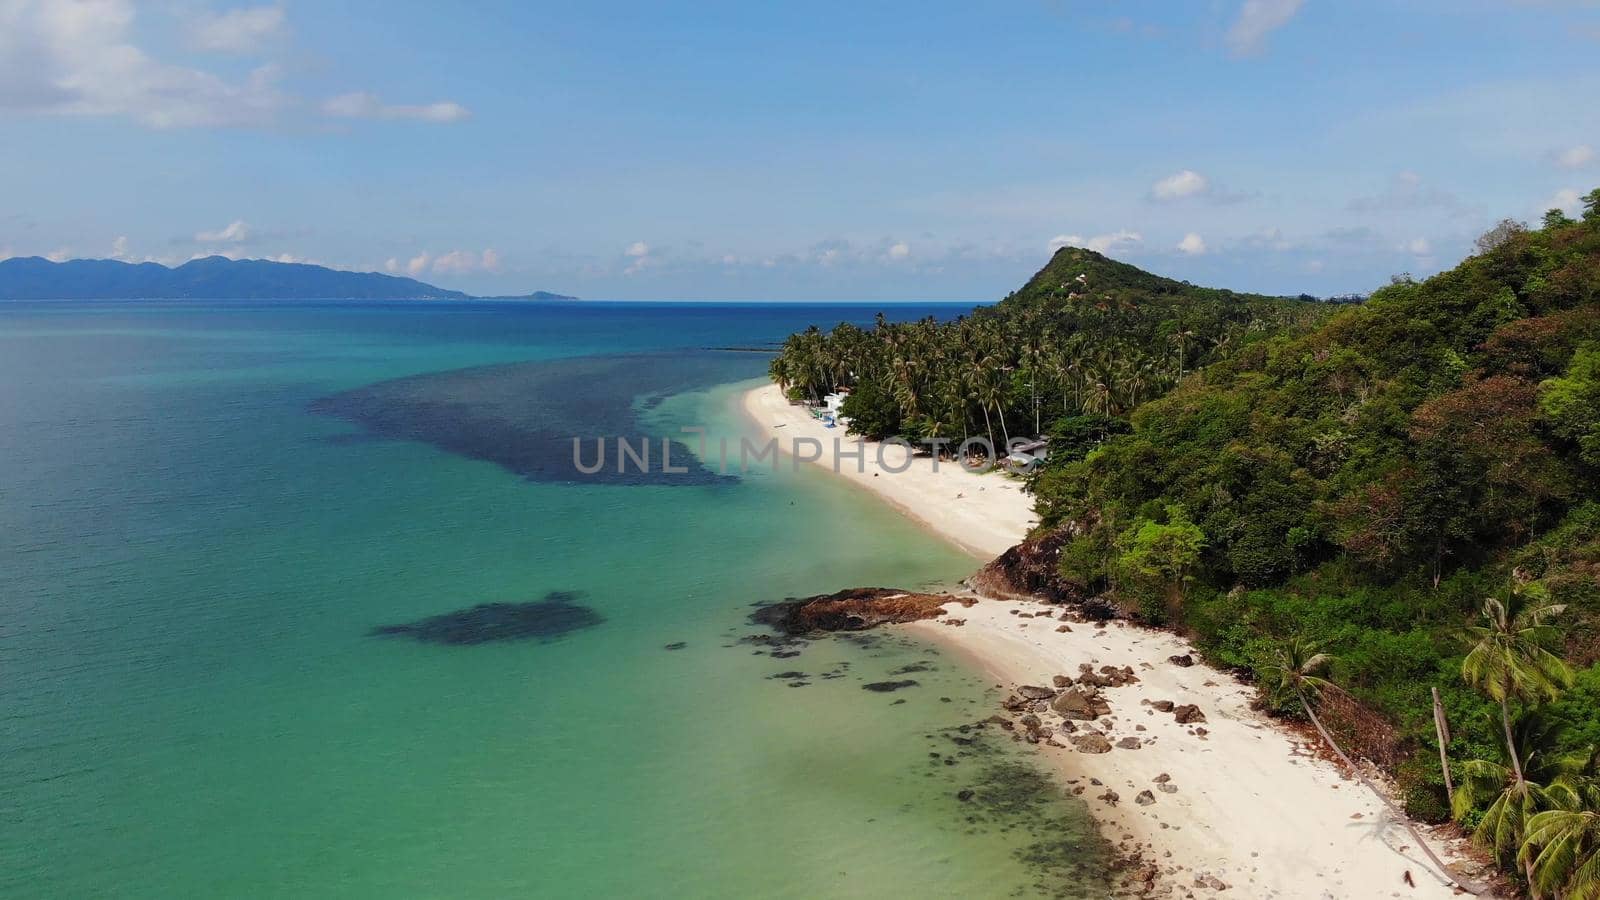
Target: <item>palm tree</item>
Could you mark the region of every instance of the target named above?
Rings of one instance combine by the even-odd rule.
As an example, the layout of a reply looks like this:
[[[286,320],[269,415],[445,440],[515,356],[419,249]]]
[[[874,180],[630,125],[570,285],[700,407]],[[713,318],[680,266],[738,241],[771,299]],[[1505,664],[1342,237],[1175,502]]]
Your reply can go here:
[[[1359,782],[1375,795],[1394,819],[1403,825],[1446,883],[1456,885],[1476,894],[1476,889],[1457,880],[1434,853],[1412,823],[1364,773],[1342,749],[1316,714],[1313,701],[1323,690],[1338,690],[1337,686],[1320,675],[1333,661],[1333,656],[1318,651],[1315,645],[1295,637],[1279,648],[1274,665],[1265,668],[1265,672],[1277,672],[1276,689],[1281,693],[1292,693],[1324,742]]]
[[[995,446],[995,437],[992,423],[985,398],[985,379],[982,371],[976,368],[971,370],[967,382],[969,397],[978,403],[984,419],[986,434],[991,448]],[[971,365],[978,366],[982,364],[974,360]]]
[[[1483,610],[1484,624],[1471,626],[1465,632],[1471,647],[1461,666],[1463,679],[1499,704],[1504,737],[1515,778],[1520,783],[1525,775],[1515,742],[1509,709],[1512,698],[1531,704],[1556,698],[1561,689],[1571,686],[1573,674],[1564,661],[1548,649],[1560,635],[1552,621],[1565,611],[1565,605],[1549,603],[1546,593],[1535,583],[1513,590],[1508,603],[1492,597],[1485,600]]]
[[[1540,812],[1560,807],[1564,796],[1570,793],[1572,781],[1589,763],[1587,753],[1560,755],[1555,752],[1557,725],[1531,714],[1519,720],[1513,730],[1514,755],[1526,767],[1521,776],[1510,767],[1486,760],[1469,760],[1460,767],[1463,779],[1452,800],[1452,813],[1459,822],[1473,811],[1488,803],[1472,835],[1479,843],[1493,851],[1500,860],[1510,864],[1523,846],[1531,819]],[[1523,863],[1531,888],[1538,884],[1526,858]]]
[[[1196,332],[1180,325],[1180,329],[1168,338],[1177,346],[1177,358],[1178,362],[1177,377],[1181,382],[1184,376],[1189,342],[1196,337]]]
[[[1007,448],[1010,444],[1009,429],[1004,414],[1004,403],[1007,391],[1007,381],[1006,372],[1008,367],[1002,366],[990,376],[986,389],[988,398],[994,405],[1002,426],[1002,432]]]
[[[1547,891],[1564,900],[1600,900],[1600,813],[1594,810],[1590,796],[1591,808],[1559,809],[1547,810],[1534,815],[1528,822],[1527,836],[1521,854],[1530,874],[1531,886],[1535,891]]]

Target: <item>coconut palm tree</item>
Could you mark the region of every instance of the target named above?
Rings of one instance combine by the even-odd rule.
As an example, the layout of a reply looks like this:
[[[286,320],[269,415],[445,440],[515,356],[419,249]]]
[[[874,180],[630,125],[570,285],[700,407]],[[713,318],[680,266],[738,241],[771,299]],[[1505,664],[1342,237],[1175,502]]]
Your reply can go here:
[[[1522,849],[1531,819],[1542,811],[1559,808],[1588,763],[1588,753],[1561,755],[1555,752],[1557,726],[1537,716],[1527,714],[1513,728],[1514,755],[1524,767],[1520,776],[1510,767],[1488,760],[1469,760],[1461,766],[1462,781],[1453,798],[1452,813],[1459,822],[1475,810],[1484,806],[1483,814],[1473,832],[1474,839],[1493,852],[1503,863],[1512,864]],[[1523,864],[1530,886],[1537,884],[1530,864],[1525,860]]]
[[[1324,690],[1340,690],[1322,675],[1333,662],[1333,656],[1318,651],[1315,645],[1295,637],[1279,648],[1274,664],[1265,669],[1265,673],[1274,673],[1276,683],[1273,687],[1281,694],[1292,694],[1323,741],[1361,784],[1374,794],[1394,819],[1403,825],[1446,883],[1457,885],[1472,893],[1478,893],[1475,888],[1461,882],[1452,876],[1419,833],[1414,825],[1364,773],[1342,749],[1315,713],[1314,701]]]
[[[1548,649],[1561,636],[1553,621],[1565,611],[1565,605],[1550,603],[1544,590],[1535,583],[1515,588],[1507,602],[1491,597],[1483,601],[1483,624],[1468,627],[1465,636],[1471,647],[1461,666],[1463,679],[1499,704],[1503,734],[1514,776],[1520,783],[1525,775],[1513,733],[1509,703],[1514,699],[1530,705],[1555,698],[1562,689],[1570,686],[1574,675],[1564,661]]]
[[[1184,378],[1189,345],[1196,336],[1196,332],[1186,327],[1180,326],[1179,330],[1170,336],[1169,340],[1177,346],[1177,377],[1180,381]]]
[[[1521,853],[1530,874],[1531,886],[1536,891],[1547,892],[1563,900],[1600,900],[1600,814],[1593,804],[1594,799],[1591,795],[1589,808],[1545,810],[1529,819],[1526,840]],[[1572,797],[1579,800],[1584,792],[1576,792]]]

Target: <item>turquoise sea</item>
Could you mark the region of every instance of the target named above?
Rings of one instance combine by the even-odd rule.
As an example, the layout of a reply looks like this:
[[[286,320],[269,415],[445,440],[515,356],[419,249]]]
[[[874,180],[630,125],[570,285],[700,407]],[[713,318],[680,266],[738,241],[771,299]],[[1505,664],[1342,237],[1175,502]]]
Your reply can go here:
[[[1080,804],[1043,778],[1013,746],[969,725],[993,711],[992,686],[910,638],[878,633],[809,642],[793,658],[747,638],[752,605],[859,585],[945,586],[970,573],[975,562],[814,466],[724,477],[701,465],[685,476],[579,480],[561,456],[568,436],[653,435],[698,443],[679,429],[703,425],[716,437],[749,434],[735,398],[766,371],[765,348],[807,324],[868,323],[880,307],[849,305],[197,302],[0,303],[0,897],[723,897],[1102,896],[1105,858]],[[959,306],[882,306],[891,318],[956,315]],[[890,693],[862,689],[885,679],[918,682]],[[532,623],[532,633],[499,641],[503,628]]]

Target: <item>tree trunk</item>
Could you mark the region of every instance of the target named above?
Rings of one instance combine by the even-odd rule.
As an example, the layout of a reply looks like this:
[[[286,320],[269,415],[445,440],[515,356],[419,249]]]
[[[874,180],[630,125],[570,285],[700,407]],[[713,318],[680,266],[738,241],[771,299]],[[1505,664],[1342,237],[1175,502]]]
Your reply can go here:
[[[1420,849],[1434,865],[1439,875],[1447,884],[1456,886],[1473,894],[1480,893],[1476,886],[1463,883],[1450,874],[1444,864],[1435,854],[1416,829],[1410,818],[1392,804],[1388,797],[1379,790],[1344,752],[1318,718],[1303,692],[1296,688],[1297,696],[1318,734],[1352,773],[1408,831]]]
[[[1030,373],[1030,390],[1033,396],[1033,407],[1035,415],[1035,427],[1034,431],[1035,435],[1040,434],[1040,412],[1037,389],[1034,377]]]
[[[1431,689],[1433,705],[1433,712],[1442,771],[1447,793],[1447,798],[1453,808],[1454,790],[1452,776],[1448,757],[1447,746],[1450,741],[1448,722],[1442,705],[1437,687]]]
[[[1443,549],[1442,532],[1436,537],[1436,547],[1434,555],[1432,585],[1433,589],[1437,591],[1442,575],[1442,559]]]
[[[987,436],[989,440],[991,452],[991,458],[997,452],[994,448],[994,436],[992,426],[992,421],[990,418],[986,404],[980,401],[980,408],[982,409],[985,421]],[[989,462],[996,462],[993,458]]]
[[[1509,756],[1518,786],[1522,786],[1525,781],[1519,755],[1515,746],[1511,724],[1509,716],[1508,700],[1502,700],[1500,704],[1503,729]]]
[[[1003,433],[1006,443],[1006,449],[1009,451],[1010,440],[1009,433],[1004,416],[1003,407],[997,399],[996,404],[996,409],[1002,424]]]

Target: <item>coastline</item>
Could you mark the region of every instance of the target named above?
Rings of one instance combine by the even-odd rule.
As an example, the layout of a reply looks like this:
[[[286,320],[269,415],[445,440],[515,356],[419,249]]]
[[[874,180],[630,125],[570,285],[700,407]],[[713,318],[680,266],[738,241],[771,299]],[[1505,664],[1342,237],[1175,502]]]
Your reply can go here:
[[[1037,521],[1030,499],[1018,482],[999,473],[978,474],[966,471],[954,462],[911,456],[907,447],[880,444],[845,434],[844,428],[827,428],[801,407],[791,405],[777,386],[769,383],[745,392],[740,401],[747,416],[760,428],[761,437],[776,439],[782,452],[791,456],[796,438],[814,438],[821,446],[820,456],[811,461],[870,491],[929,530],[984,563],[1020,541]]]
[[[1074,620],[1063,608],[1025,600],[979,599],[975,606],[947,605],[945,617],[900,626],[950,652],[1009,692],[1022,685],[1052,687],[1054,675],[1080,676],[1080,665],[1128,667],[1138,681],[1102,689],[1111,711],[1092,722],[1074,722],[1075,735],[1060,732],[1061,717],[1041,711],[1037,755],[1083,801],[1127,866],[1121,874],[1131,892],[1146,896],[1220,896],[1318,900],[1366,897],[1446,898],[1459,895],[1435,873],[1403,827],[1356,781],[1323,756],[1320,747],[1251,708],[1255,690],[1199,661],[1183,667],[1168,658],[1193,654],[1182,637],[1118,621],[1102,625]],[[930,530],[986,562],[1022,540],[1035,521],[1029,498],[1012,482],[918,459],[904,472],[881,471],[874,445],[826,428],[768,384],[744,393],[743,408],[765,435],[788,447],[795,436],[817,438],[825,448],[816,462],[863,486]],[[1422,829],[1437,853],[1452,864],[1464,861],[1459,838]],[[1150,704],[1195,704],[1206,718],[1186,725]],[[1071,744],[1090,729],[1102,732],[1112,747],[1106,752],[1084,752]],[[1005,726],[1020,737],[1029,706],[1013,706]],[[867,460],[860,472],[850,455],[851,443],[865,443]],[[847,465],[836,467],[835,437],[843,443]],[[887,458],[890,467],[901,465],[904,456]]]
[[[1084,801],[1121,857],[1134,860],[1127,873],[1136,888],[1154,871],[1152,896],[1214,896],[1292,898],[1447,898],[1458,894],[1439,880],[1408,834],[1369,792],[1325,758],[1315,739],[1302,738],[1251,708],[1254,690],[1197,660],[1188,667],[1168,661],[1193,652],[1181,637],[1117,621],[1105,624],[1057,619],[1062,608],[1033,602],[981,599],[974,607],[946,606],[948,617],[902,626],[954,654],[1010,692],[1022,684],[1051,686],[1053,675],[1079,676],[1079,665],[1130,667],[1139,681],[1102,689],[1111,711],[1094,722],[1074,722],[1080,736],[1089,726],[1103,733],[1112,747],[1104,753],[1083,752],[1058,732],[1036,745],[1038,758]],[[1440,857],[1452,863],[1464,860],[1456,839],[1420,826]],[[1205,722],[1185,725],[1150,703],[1196,704]],[[1136,749],[1117,745],[1128,737],[1138,741]]]

